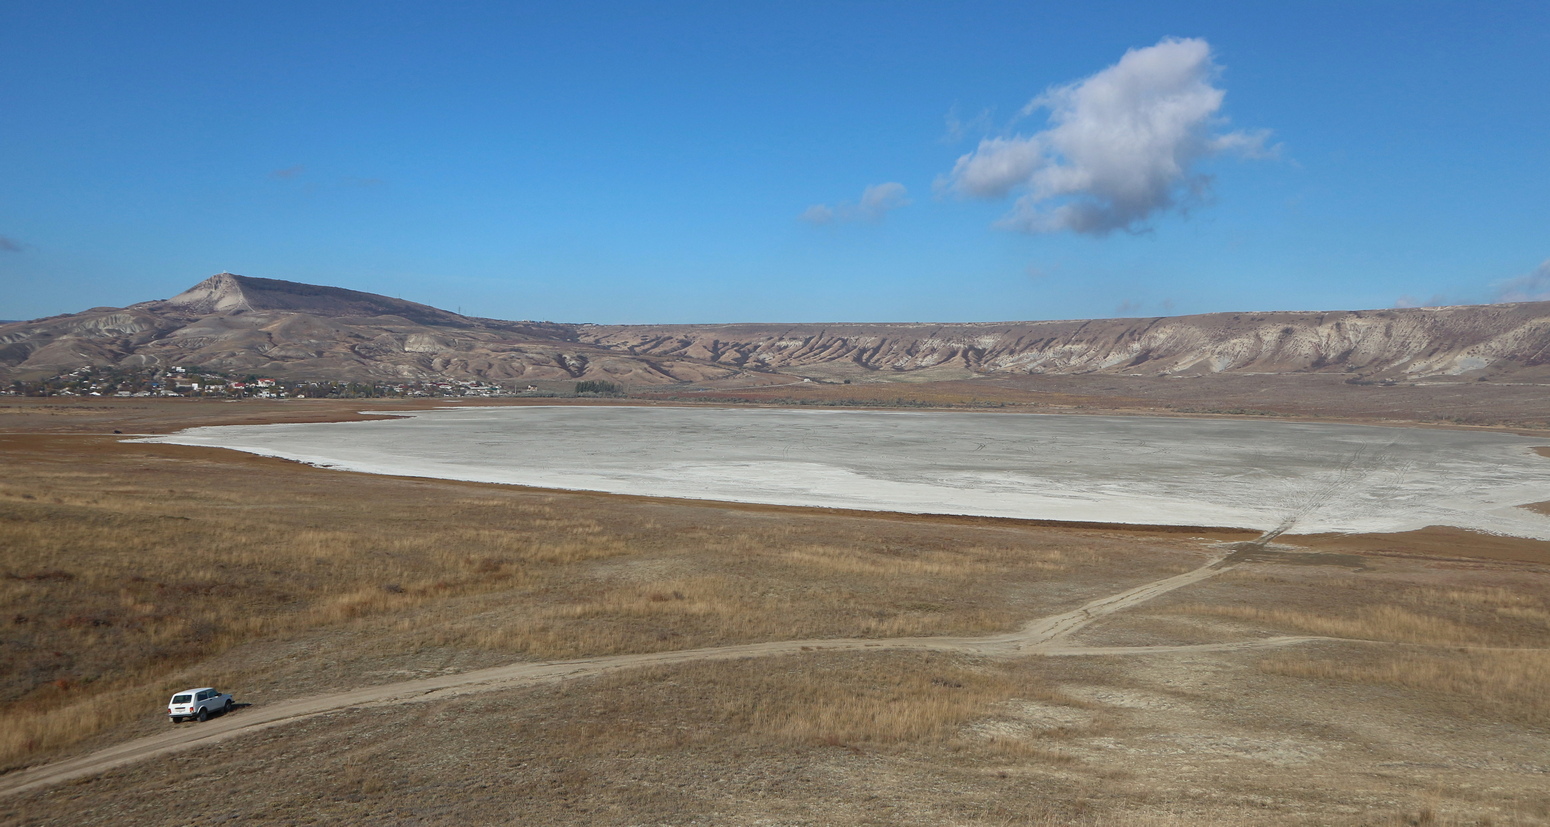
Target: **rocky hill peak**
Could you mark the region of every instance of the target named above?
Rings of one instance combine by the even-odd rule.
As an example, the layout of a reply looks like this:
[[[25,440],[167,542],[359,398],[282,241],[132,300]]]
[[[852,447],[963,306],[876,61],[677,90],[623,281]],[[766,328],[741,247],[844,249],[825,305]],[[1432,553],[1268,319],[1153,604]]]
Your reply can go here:
[[[465,325],[470,321],[463,316],[426,305],[380,295],[341,288],[246,276],[223,272],[204,280],[185,291],[168,299],[134,305],[138,309],[181,312],[196,316],[271,311],[295,312],[324,317],[365,317],[396,316],[425,325]]]
[[[164,301],[165,305],[181,308],[196,314],[235,312],[254,309],[242,288],[243,277],[227,272],[222,272],[202,281],[185,291]]]

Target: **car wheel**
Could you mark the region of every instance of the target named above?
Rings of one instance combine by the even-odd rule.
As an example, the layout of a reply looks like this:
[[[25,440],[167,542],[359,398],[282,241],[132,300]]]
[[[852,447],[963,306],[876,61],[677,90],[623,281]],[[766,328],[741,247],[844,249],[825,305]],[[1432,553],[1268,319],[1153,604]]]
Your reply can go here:
[[[201,708],[198,712],[196,717],[198,721],[202,722],[207,721],[209,717],[209,709]]]
[[[227,700],[224,704],[222,708],[222,713],[223,715],[230,712],[233,708],[233,704],[231,700]]]
[[[182,723],[183,718],[179,716],[172,716],[170,719],[172,723],[177,724]]]

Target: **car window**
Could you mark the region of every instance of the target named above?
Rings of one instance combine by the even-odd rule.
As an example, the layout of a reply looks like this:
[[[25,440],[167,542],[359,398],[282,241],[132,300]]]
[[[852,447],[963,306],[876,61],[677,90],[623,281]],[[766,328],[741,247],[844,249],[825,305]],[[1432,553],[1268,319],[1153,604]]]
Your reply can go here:
[[[183,694],[174,696],[171,703],[178,704],[183,704],[190,703],[192,699],[191,695]]]
[[[205,700],[211,698],[211,692],[207,690],[198,693],[198,700]]]

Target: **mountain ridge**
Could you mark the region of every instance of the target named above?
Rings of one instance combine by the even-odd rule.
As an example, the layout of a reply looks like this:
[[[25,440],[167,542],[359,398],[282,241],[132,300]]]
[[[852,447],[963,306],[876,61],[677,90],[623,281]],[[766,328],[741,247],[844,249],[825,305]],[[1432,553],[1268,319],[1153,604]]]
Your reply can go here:
[[[1275,373],[1344,370],[1426,376],[1457,375],[1492,369],[1531,370],[1549,375],[1550,343],[1550,302],[1354,311],[1266,311],[1141,318],[945,324],[774,324],[589,326],[580,331],[582,341],[658,356],[683,354],[720,362],[758,362],[785,369],[851,360],[876,370],[918,371],[956,363],[973,373],[1211,373],[1228,371]]]
[[[23,378],[90,365],[140,367],[179,365],[307,380],[482,379],[500,382],[600,379],[638,386],[712,381],[746,373],[783,373],[820,380],[867,378],[966,378],[979,375],[1092,373],[1162,375],[1337,372],[1372,378],[1474,377],[1550,381],[1550,302],[1354,311],[1260,311],[1143,318],[955,323],[732,323],[701,325],[608,325],[498,320],[463,315],[406,300],[336,287],[219,273],[168,299],[0,325],[0,378]]]

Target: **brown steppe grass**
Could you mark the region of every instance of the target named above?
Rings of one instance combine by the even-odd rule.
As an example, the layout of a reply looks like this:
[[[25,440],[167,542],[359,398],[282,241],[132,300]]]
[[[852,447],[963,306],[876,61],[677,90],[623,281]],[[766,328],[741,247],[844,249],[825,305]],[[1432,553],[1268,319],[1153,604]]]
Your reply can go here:
[[[634,795],[671,802],[656,817],[598,818],[595,823],[715,821],[713,780],[741,762],[771,764],[767,777],[833,774],[832,796],[877,773],[867,798],[915,802],[896,819],[854,800],[827,811],[791,792],[791,823],[1161,824],[1540,824],[1550,814],[1543,796],[1519,785],[1482,793],[1479,775],[1423,792],[1419,776],[1332,752],[1351,764],[1311,765],[1329,788],[1303,801],[1307,765],[1267,765],[1252,757],[1216,770],[1210,750],[1310,732],[1398,704],[1416,730],[1400,730],[1408,748],[1457,720],[1537,739],[1549,725],[1550,598],[1543,586],[1544,544],[1481,541],[1481,560],[1461,565],[1470,537],[1317,538],[1318,550],[1367,554],[1372,571],[1252,564],[1105,623],[1166,631],[1194,622],[1206,640],[1307,633],[1364,642],[1249,653],[1216,695],[1188,686],[1198,660],[1052,658],[1000,662],[913,653],[808,656],[650,668],[515,693],[470,696],[453,707],[492,707],[495,727],[444,707],[343,714],[246,739],[240,753],[203,751],[176,773],[146,764],[81,792],[174,788],[187,807],[246,802],[252,820],[369,819],[456,781],[474,736],[490,738],[487,770],[506,774],[533,819],[589,823],[581,810],[636,784],[659,759],[688,762]],[[295,694],[405,679],[404,669],[459,652],[463,666],[813,637],[987,634],[1201,564],[1217,551],[1202,541],[1248,539],[1248,534],[1080,528],[693,503],[346,474],[215,450],[121,443],[109,436],[0,434],[0,771],[166,727],[155,715],[170,693],[194,682]],[[1202,717],[1138,710],[1199,703],[1247,717],[1201,734]],[[1313,704],[1309,718],[1280,733],[1263,720],[1294,704]],[[179,406],[180,427],[241,408]],[[1070,686],[1140,694],[1114,708]],[[236,785],[208,791],[190,783],[215,766]],[[1179,755],[1171,736],[1227,745]],[[176,823],[181,814],[142,808],[145,823]],[[51,798],[54,816],[74,821],[79,807]],[[1437,760],[1476,754],[1437,740]],[[255,763],[294,775],[246,777]],[[99,432],[113,411],[82,413]],[[504,769],[515,743],[527,769]],[[1061,713],[1030,724],[1024,707]],[[447,801],[471,801],[483,793],[464,788]],[[1270,690],[1261,707],[1236,705]]]
[[[1550,699],[1545,690],[1550,684],[1550,651],[1526,652],[1500,651],[1442,651],[1389,652],[1360,660],[1299,655],[1283,655],[1261,661],[1258,667],[1266,673],[1326,681],[1339,681],[1411,689],[1448,697],[1453,705],[1478,715],[1540,727],[1550,724]]]
[[[776,512],[353,475],[231,453],[80,437],[0,436],[0,548],[0,604],[6,608],[0,638],[0,767],[13,767],[75,743],[162,705],[180,669],[247,642],[281,639],[368,620],[417,645],[474,648],[508,661],[690,648],[728,643],[813,637],[984,634],[1009,629],[1039,608],[1039,594],[1050,582],[1082,579],[1120,559],[1096,531],[1047,534],[838,516],[785,518]],[[1162,557],[1142,569],[1165,577],[1201,558]],[[499,606],[497,622],[442,607]]]
[[[1312,634],[1373,644],[1365,655],[1320,656],[1287,652],[1260,661],[1258,667],[1268,674],[1413,689],[1447,698],[1451,707],[1532,726],[1550,726],[1550,697],[1543,688],[1550,684],[1550,597],[1538,579],[1519,580],[1507,586],[1465,588],[1396,583],[1352,577],[1319,580],[1317,596],[1306,594],[1284,606],[1253,605],[1250,601],[1182,602],[1161,611],[1168,615],[1233,621],[1267,634]],[[1271,568],[1237,571],[1220,578],[1223,589],[1234,584],[1266,591],[1282,578]]]

